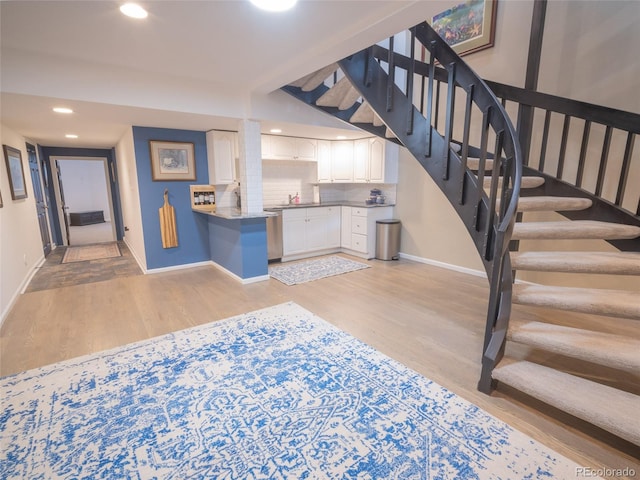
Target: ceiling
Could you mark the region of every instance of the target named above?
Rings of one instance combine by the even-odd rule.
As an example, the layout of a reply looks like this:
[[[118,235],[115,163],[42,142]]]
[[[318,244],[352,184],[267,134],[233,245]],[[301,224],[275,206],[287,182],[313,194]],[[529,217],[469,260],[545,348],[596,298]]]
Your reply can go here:
[[[239,118],[259,119],[264,132],[277,125],[286,134],[330,139],[341,133],[355,139],[363,133],[330,118],[318,120],[318,115],[299,115],[307,106],[291,107],[287,95],[278,91],[281,86],[417,23],[425,18],[426,1],[370,0],[300,0],[290,12],[270,13],[258,10],[246,0],[178,1],[162,0],[139,2],[150,12],[146,20],[134,20],[121,15],[118,1],[5,1],[0,2],[0,86],[2,93],[0,108],[2,124],[40,145],[106,148],[114,146],[131,125],[197,130],[236,129]],[[56,105],[70,106],[76,113],[63,116],[50,111]],[[80,137],[75,140],[64,139],[65,133],[75,133]],[[301,122],[298,117],[315,119]]]

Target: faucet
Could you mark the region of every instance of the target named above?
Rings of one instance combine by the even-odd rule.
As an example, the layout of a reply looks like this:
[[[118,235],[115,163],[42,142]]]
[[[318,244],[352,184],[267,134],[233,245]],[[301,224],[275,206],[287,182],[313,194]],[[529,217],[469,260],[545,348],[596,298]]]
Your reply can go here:
[[[289,194],[288,197],[288,204],[291,205],[293,201],[293,198],[291,194]]]

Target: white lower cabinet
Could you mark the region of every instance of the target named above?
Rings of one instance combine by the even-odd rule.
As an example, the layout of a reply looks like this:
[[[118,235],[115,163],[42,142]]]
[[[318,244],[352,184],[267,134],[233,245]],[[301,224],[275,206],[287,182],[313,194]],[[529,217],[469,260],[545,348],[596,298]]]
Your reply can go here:
[[[376,224],[377,220],[393,218],[393,207],[389,206],[387,207],[374,207],[370,208],[358,207],[350,207],[351,213],[350,221],[351,225],[350,232],[350,245],[342,245],[345,250],[348,254],[349,251],[364,258],[370,259],[375,257],[376,237]],[[344,231],[342,234],[343,239],[347,236]],[[343,221],[343,229],[347,223]]]
[[[283,257],[285,261],[314,255],[340,251],[368,259],[375,258],[376,236],[376,224],[377,220],[393,218],[393,206],[364,208],[366,207],[332,206],[326,207],[295,208],[283,210]]]
[[[320,207],[283,209],[283,257],[302,256],[309,253],[340,248],[341,211],[339,205],[330,207]]]

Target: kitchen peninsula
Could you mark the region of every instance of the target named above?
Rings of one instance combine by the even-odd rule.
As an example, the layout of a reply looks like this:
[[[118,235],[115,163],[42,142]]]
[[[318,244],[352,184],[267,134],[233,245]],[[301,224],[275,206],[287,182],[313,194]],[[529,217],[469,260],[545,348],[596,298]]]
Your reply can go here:
[[[232,207],[217,207],[215,211],[193,210],[197,214],[205,215],[207,218],[210,258],[212,262],[243,283],[250,283],[268,279],[266,223],[266,217],[274,214],[269,212],[253,213],[242,213],[240,209]]]

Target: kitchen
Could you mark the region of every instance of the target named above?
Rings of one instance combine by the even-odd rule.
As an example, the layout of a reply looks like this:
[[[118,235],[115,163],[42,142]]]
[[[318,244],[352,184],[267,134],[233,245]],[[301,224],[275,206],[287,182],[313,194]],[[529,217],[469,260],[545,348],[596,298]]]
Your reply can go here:
[[[399,145],[376,137],[353,140],[326,140],[263,134],[261,138],[262,201],[263,215],[267,220],[268,261],[286,261],[330,253],[341,252],[367,259],[375,257],[375,221],[393,218],[396,195]],[[216,188],[216,215],[236,219],[261,216],[257,213],[249,214],[242,207],[241,200],[248,192],[242,192],[242,184],[238,182],[239,164],[238,133],[211,130],[207,135],[210,181]]]

